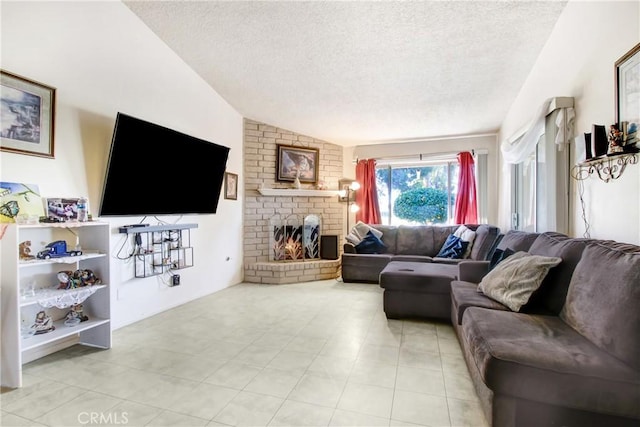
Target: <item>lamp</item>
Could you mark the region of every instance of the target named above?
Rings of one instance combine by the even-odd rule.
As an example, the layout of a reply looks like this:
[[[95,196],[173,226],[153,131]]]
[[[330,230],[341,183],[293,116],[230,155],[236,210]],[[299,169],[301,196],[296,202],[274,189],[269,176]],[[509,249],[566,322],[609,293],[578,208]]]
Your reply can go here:
[[[362,187],[359,182],[352,180],[345,179],[340,181],[339,202],[347,202],[347,212],[346,225],[347,233],[349,230],[349,219],[350,213],[354,213],[359,212],[360,208],[355,202],[355,192]]]

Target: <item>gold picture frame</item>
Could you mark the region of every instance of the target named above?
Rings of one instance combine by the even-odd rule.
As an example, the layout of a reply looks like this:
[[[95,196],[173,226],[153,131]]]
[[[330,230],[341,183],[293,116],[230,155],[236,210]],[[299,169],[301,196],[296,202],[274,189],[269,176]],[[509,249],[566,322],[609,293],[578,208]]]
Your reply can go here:
[[[615,64],[615,117],[616,123],[620,123],[624,121],[631,123],[640,123],[640,42],[619,59]]]
[[[0,69],[0,101],[3,119],[0,131],[0,150],[20,154],[50,158],[54,158],[54,130],[56,89],[46,85]]]

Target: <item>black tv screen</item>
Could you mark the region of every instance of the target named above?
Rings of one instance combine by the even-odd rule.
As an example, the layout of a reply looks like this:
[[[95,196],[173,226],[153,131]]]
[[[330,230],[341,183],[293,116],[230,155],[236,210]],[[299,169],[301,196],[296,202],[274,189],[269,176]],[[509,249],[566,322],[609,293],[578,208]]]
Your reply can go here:
[[[224,177],[229,148],[181,133],[122,113],[118,113],[114,130],[99,216],[131,216],[189,214],[211,214],[216,212]]]

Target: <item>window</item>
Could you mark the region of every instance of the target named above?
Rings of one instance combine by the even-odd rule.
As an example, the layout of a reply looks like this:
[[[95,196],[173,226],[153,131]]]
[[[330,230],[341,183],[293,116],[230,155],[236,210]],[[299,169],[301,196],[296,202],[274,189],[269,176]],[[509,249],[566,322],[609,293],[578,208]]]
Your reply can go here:
[[[453,223],[455,201],[458,184],[458,171],[459,167],[457,161],[423,162],[398,165],[379,163],[376,172],[376,179],[382,224],[395,225],[440,224]]]

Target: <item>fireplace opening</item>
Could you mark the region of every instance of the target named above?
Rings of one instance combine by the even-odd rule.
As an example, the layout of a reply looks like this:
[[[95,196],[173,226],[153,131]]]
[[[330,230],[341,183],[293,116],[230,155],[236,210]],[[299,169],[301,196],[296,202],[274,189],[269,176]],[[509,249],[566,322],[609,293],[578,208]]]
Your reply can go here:
[[[290,215],[283,218],[279,215],[272,217],[270,221],[270,245],[271,261],[301,261],[320,258],[320,245],[321,219],[319,215],[311,214],[302,218],[298,215]]]

